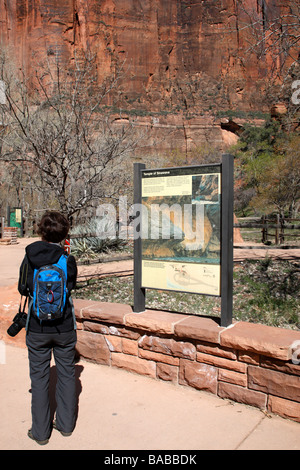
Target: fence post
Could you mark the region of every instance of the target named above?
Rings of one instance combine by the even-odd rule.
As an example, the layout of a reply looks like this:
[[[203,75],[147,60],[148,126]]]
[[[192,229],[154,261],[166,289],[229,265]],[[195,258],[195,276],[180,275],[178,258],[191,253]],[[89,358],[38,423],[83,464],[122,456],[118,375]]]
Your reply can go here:
[[[281,214],[280,217],[280,229],[279,242],[280,244],[284,243],[284,229],[285,221],[283,216]]]
[[[279,231],[280,225],[280,216],[278,213],[276,216],[277,221],[276,219],[275,239],[275,244],[278,245],[279,243],[279,239],[280,235]]]
[[[265,244],[268,240],[268,235],[266,221],[266,216],[263,215],[262,218],[262,225],[263,223],[262,232],[262,243]]]

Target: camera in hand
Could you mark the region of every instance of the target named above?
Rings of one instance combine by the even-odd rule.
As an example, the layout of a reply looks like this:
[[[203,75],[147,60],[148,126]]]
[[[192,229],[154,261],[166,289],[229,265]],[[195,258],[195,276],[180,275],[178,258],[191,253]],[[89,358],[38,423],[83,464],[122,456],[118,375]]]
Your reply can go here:
[[[8,328],[7,333],[9,335],[12,337],[16,336],[22,328],[26,326],[27,314],[23,311],[20,309],[18,313],[14,317],[12,325]]]

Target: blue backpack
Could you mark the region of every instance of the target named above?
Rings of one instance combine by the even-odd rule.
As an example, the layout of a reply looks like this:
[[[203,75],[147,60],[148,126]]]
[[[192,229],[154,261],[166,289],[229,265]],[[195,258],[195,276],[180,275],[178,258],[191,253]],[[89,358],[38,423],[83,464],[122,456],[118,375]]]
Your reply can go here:
[[[62,317],[66,303],[68,289],[67,288],[67,255],[62,254],[57,263],[45,266],[34,270],[33,283],[33,293],[32,308],[33,312],[40,321],[47,320],[54,320]]]

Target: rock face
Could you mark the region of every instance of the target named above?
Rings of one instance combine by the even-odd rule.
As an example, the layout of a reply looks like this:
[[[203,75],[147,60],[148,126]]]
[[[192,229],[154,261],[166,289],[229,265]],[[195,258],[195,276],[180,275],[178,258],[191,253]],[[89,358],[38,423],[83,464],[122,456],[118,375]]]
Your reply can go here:
[[[110,96],[108,104],[147,116],[151,113],[161,114],[152,124],[158,128],[163,115],[167,128],[171,128],[176,114],[175,127],[181,129],[178,137],[172,130],[172,139],[184,140],[186,149],[196,141],[204,141],[224,143],[224,134],[219,123],[210,118],[217,111],[235,109],[243,111],[262,110],[262,97],[256,92],[260,80],[264,80],[269,60],[258,61],[257,56],[249,54],[242,61],[241,52],[247,45],[249,30],[244,27],[247,18],[239,0],[212,0],[208,1],[188,0],[63,0],[0,0],[0,40],[25,68],[28,74],[32,74],[36,61],[55,54],[62,60],[72,58],[76,54],[91,50],[97,53],[98,74],[99,80],[122,67],[122,76],[115,93]],[[261,0],[246,0],[243,4],[259,15],[278,15],[276,0],[264,0],[265,9],[261,9]],[[182,115],[199,116],[200,124],[183,123]]]

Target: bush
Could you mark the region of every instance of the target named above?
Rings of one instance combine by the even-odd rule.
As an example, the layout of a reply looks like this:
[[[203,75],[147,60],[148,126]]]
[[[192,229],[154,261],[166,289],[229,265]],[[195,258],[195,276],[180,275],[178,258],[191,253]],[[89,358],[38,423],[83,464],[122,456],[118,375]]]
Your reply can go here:
[[[78,226],[72,230],[71,237],[71,249],[74,256],[81,259],[94,258],[103,253],[107,253],[111,251],[118,251],[122,249],[126,246],[126,241],[117,237],[116,233],[116,229],[110,220],[94,218],[87,224]],[[79,238],[72,238],[72,236],[76,236]]]

